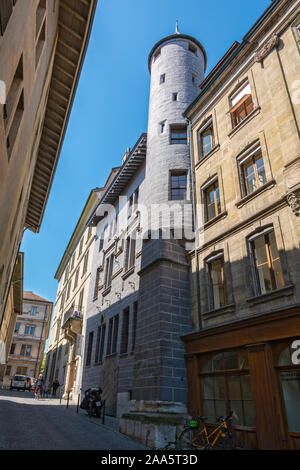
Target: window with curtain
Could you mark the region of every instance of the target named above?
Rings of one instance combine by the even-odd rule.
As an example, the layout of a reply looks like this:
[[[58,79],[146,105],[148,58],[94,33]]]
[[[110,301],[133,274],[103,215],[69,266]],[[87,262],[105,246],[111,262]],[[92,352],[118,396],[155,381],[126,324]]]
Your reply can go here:
[[[255,293],[257,295],[261,295],[280,288],[284,287],[285,283],[284,282],[283,275],[279,253],[277,247],[274,230],[270,229],[265,231],[260,235],[249,238],[249,247],[254,285]]]
[[[238,157],[237,161],[239,173],[240,182],[242,197],[250,194],[262,186],[267,182],[264,164],[260,144],[258,143],[253,146],[245,153]]]
[[[229,98],[231,109],[230,107],[230,112],[232,123],[233,128],[237,126],[241,122],[253,111],[254,107],[249,81],[247,79]]]
[[[224,270],[224,260],[222,255],[206,261],[207,286],[208,294],[208,309],[209,311],[220,308],[226,305],[226,292]]]

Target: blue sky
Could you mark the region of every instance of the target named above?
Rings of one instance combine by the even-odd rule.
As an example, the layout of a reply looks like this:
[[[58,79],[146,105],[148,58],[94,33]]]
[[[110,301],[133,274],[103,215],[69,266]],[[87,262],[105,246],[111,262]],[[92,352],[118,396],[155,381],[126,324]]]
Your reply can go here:
[[[32,291],[54,302],[58,283],[53,277],[91,189],[103,185],[111,167],[120,165],[121,159],[127,147],[132,147],[141,133],[147,130],[149,87],[150,79],[147,66],[148,54],[155,43],[162,38],[174,33],[176,18],[179,22],[179,32],[193,36],[200,41],[206,50],[208,59],[207,73],[211,70],[235,40],[241,42],[242,38],[267,7],[271,4],[271,0],[253,0],[249,2],[237,0],[99,0],[90,41],[66,134],[40,233],[35,235],[26,229],[20,251],[25,251],[24,266],[24,290]]]

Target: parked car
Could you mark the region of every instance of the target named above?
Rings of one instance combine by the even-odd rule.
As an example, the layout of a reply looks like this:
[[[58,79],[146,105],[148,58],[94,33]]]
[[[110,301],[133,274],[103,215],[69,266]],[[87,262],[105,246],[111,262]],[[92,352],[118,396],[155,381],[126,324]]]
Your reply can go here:
[[[14,376],[11,381],[10,388],[10,390],[16,389],[17,390],[21,390],[25,391],[26,389],[26,378],[28,378],[24,375],[14,375]]]
[[[32,377],[27,376],[26,379],[26,390],[32,391],[30,390],[34,389],[35,379]]]

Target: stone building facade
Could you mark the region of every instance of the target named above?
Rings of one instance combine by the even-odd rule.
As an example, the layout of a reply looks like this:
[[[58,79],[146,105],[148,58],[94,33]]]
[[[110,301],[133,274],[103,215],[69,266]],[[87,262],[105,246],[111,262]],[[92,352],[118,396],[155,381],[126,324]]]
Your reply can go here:
[[[8,357],[10,350],[17,316],[22,313],[23,293],[23,276],[24,256],[24,252],[19,252],[13,273],[11,285],[6,305],[0,330],[0,386],[3,386],[3,380],[6,368]]]
[[[6,0],[0,2],[0,204],[0,329],[8,299],[13,273],[22,239],[24,227],[34,232],[39,231],[53,179],[87,45],[96,6],[96,0],[64,2],[57,0]]]
[[[186,379],[183,344],[180,337],[191,329],[189,310],[189,265],[186,257],[185,236],[182,232],[183,225],[191,220],[191,180],[187,126],[182,114],[187,105],[196,97],[205,72],[206,58],[204,49],[196,39],[177,32],[157,42],[149,56],[149,70],[151,75],[148,134],[142,134],[131,151],[124,156],[122,165],[100,202],[89,224],[97,227],[96,236],[98,240],[93,256],[92,277],[87,309],[85,343],[85,363],[83,373],[83,388],[97,385],[102,387],[107,413],[121,417],[120,428],[124,433],[154,447],[174,438],[177,423],[182,422],[186,400]],[[150,429],[140,425],[143,419],[150,423]],[[159,430],[162,423],[164,434]]]
[[[32,292],[24,292],[23,297],[23,308],[21,314],[17,316],[6,368],[4,379],[4,385],[9,386],[11,380],[15,374],[19,374],[37,378],[40,372],[45,347],[45,343],[48,336],[53,304],[45,299]]]
[[[184,113],[189,120],[191,129],[192,167],[195,173],[196,247],[189,255],[191,262],[191,313],[194,332],[184,337],[189,390],[188,404],[190,413],[207,416],[209,423],[215,423],[218,416],[228,414],[231,409],[235,412],[233,422],[236,432],[248,448],[273,449],[300,449],[299,387],[300,383],[299,349],[300,341],[300,296],[299,292],[300,238],[299,199],[300,193],[300,150],[299,139],[300,117],[299,82],[300,71],[299,44],[300,7],[298,1],[274,1],[239,43],[235,43],[200,86],[201,92]]]
[[[81,386],[82,364],[82,339],[85,333],[85,318],[88,292],[91,275],[92,254],[94,249],[95,231],[92,227],[86,228],[85,224],[98,203],[98,199],[101,192],[100,187],[91,191],[84,208],[59,265],[55,277],[59,281],[51,327],[44,375],[47,389],[51,389],[53,381],[57,377],[61,386],[61,392],[65,398],[68,393],[70,398],[77,399]]]

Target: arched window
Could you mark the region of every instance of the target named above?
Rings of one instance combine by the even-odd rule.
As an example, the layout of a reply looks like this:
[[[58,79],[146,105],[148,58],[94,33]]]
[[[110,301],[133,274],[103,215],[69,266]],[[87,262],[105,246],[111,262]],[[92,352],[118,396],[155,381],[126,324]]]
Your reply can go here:
[[[247,352],[230,352],[222,352],[206,358],[203,362],[200,370],[202,402],[203,407],[202,412],[207,418],[209,423],[215,423],[219,416],[226,416],[233,410],[233,424],[237,425],[255,427],[255,417]]]

